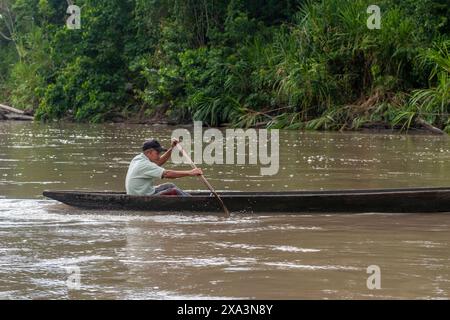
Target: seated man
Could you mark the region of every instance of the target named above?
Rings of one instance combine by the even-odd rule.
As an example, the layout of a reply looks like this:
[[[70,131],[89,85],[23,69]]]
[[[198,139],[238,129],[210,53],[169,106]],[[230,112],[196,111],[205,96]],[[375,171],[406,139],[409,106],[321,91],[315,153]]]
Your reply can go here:
[[[144,143],[143,148],[143,152],[135,157],[130,163],[126,178],[126,190],[128,195],[168,195],[191,196],[171,183],[162,184],[158,186],[154,186],[154,179],[171,179],[194,176],[199,176],[203,174],[202,169],[195,169],[187,171],[180,171],[166,170],[161,167],[170,158],[173,148],[177,145],[178,141],[173,139],[171,148],[169,150],[163,149],[158,141],[154,140],[149,140]],[[166,152],[162,155],[160,154]]]

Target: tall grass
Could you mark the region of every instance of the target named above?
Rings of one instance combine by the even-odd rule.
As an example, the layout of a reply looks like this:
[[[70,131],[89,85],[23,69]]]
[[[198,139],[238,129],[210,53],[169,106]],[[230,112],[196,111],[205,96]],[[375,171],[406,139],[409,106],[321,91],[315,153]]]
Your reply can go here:
[[[444,128],[445,131],[450,132],[450,120],[449,122],[450,107],[450,40],[443,40],[442,42],[436,43],[434,47],[427,50],[421,53],[420,58],[423,64],[431,64],[432,70],[429,79],[430,83],[430,87],[426,89],[422,89],[414,90],[410,102],[411,110],[416,116],[425,119],[430,123],[434,123],[438,126]]]
[[[367,26],[367,7],[372,3],[368,0],[308,0],[303,2],[292,19],[277,26],[265,26],[244,12],[235,13],[226,17],[221,33],[210,29],[208,34],[213,36],[206,46],[203,40],[197,48],[184,49],[168,38],[160,41],[172,43],[179,49],[176,54],[169,52],[166,56],[175,57],[168,65],[160,65],[155,78],[149,82],[148,101],[167,100],[178,110],[187,110],[194,120],[201,120],[212,126],[227,124],[241,127],[266,126],[274,128],[343,130],[356,129],[375,123],[400,127],[406,129],[414,125],[416,118],[421,117],[438,126],[448,126],[448,49],[443,47],[422,51],[421,47],[427,47],[424,35],[417,33],[417,22],[404,5],[391,0],[379,0],[382,11],[381,30],[369,30]],[[427,80],[423,73],[430,73],[427,89],[424,84]]]

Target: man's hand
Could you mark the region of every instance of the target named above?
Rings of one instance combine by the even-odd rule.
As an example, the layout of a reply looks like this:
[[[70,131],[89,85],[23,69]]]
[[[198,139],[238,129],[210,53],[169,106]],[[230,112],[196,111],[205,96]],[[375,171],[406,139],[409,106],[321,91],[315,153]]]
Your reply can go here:
[[[191,176],[199,176],[203,175],[203,173],[202,169],[198,168],[191,170],[190,173]]]
[[[173,138],[171,143],[171,147],[174,148],[176,147],[179,142],[179,140],[174,138]]]

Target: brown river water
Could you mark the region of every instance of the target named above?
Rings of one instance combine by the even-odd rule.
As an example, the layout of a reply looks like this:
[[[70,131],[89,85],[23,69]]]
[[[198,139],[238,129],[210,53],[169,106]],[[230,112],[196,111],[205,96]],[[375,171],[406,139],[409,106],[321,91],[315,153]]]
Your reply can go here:
[[[116,125],[33,124],[0,122],[0,299],[232,299],[344,299],[425,298],[446,299],[450,298],[450,214],[383,214],[371,213],[351,214],[277,215],[269,213],[257,215],[233,214],[229,220],[214,214],[177,214],[89,211],[71,208],[42,197],[42,191],[48,189],[107,190],[122,191],[128,162],[137,153],[143,140],[155,136],[167,145],[173,128],[160,126]],[[450,186],[450,138],[420,135],[298,132],[280,131],[280,172],[274,176],[259,176],[259,166],[225,165],[202,166],[211,183],[219,190],[242,190],[265,191]],[[380,267],[381,289],[369,290],[367,268],[373,265]],[[182,188],[192,190],[205,189],[196,178],[175,181]],[[68,283],[71,275],[67,270],[79,269],[79,286],[74,288]]]

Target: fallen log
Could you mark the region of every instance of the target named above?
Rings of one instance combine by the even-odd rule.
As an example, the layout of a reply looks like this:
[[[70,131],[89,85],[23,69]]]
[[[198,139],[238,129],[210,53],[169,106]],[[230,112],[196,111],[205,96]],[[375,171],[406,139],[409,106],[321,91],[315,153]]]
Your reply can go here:
[[[33,121],[34,119],[34,117],[26,115],[14,114],[5,114],[2,116],[6,119],[4,120],[22,121]]]
[[[416,118],[416,124],[420,125],[421,126],[425,129],[435,134],[443,135],[446,134],[444,131],[430,124],[423,119],[421,118]]]
[[[4,120],[23,121],[33,121],[35,117],[26,114],[26,112],[12,107],[1,104],[0,105],[0,120]]]
[[[1,104],[0,105],[0,109],[1,109],[7,112],[15,113],[20,114],[24,114],[24,111],[22,110],[17,109],[12,107]]]

